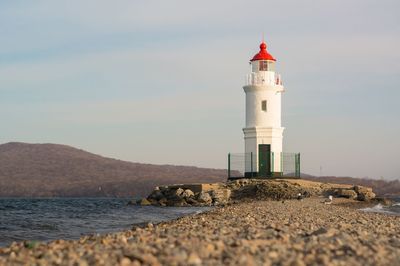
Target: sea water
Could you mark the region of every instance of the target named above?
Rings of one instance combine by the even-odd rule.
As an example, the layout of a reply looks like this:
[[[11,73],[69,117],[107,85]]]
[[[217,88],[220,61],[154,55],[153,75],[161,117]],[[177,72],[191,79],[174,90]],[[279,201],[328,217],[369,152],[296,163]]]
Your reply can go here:
[[[389,206],[385,206],[381,204],[378,204],[372,207],[364,208],[361,209],[361,211],[370,212],[383,213],[387,214],[396,215],[400,216],[400,198],[395,198],[391,200],[395,201]]]
[[[199,207],[169,207],[137,206],[127,205],[129,199],[113,198],[43,198],[39,199],[25,198],[0,198],[0,246],[4,246],[9,244],[14,241],[30,240],[33,241],[47,241],[57,239],[77,239],[82,235],[92,234],[97,233],[101,234],[129,229],[135,224],[139,224],[151,222],[156,223],[163,221],[171,220],[185,215],[202,212],[208,209]]]

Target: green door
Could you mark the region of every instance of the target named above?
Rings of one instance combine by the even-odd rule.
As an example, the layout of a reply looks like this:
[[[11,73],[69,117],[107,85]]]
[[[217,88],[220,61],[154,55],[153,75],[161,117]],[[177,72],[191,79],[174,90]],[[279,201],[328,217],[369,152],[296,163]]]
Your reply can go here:
[[[259,176],[262,177],[267,177],[271,176],[271,148],[269,144],[259,144]]]

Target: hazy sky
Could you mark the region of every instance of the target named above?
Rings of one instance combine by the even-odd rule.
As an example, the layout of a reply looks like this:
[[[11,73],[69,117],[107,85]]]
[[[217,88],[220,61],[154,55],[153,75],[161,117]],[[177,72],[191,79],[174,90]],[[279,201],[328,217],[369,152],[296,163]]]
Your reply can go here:
[[[226,168],[227,152],[243,152],[244,94],[242,87],[249,69],[248,61],[257,51],[263,32],[270,52],[278,60],[277,67],[287,88],[283,98],[284,151],[302,153],[302,172],[316,174],[331,175],[384,178],[400,178],[400,1],[337,0],[333,1],[150,1],[99,1],[0,1],[0,143],[15,141],[39,143],[60,143],[74,146],[106,156],[132,161],[162,164],[178,164]]]

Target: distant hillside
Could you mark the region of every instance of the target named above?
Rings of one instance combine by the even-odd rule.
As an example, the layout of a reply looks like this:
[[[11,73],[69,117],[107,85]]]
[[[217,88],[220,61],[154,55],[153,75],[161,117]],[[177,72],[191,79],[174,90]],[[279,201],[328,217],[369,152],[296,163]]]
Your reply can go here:
[[[382,180],[362,178],[345,177],[341,177],[329,176],[318,177],[307,175],[301,177],[304,179],[321,182],[337,183],[342,184],[348,184],[361,185],[373,188],[373,190],[377,195],[382,196],[393,196],[400,197],[400,180]]]
[[[184,166],[158,165],[135,163],[107,158],[68,146],[55,144],[42,144],[9,143],[0,145],[0,197],[22,197],[83,196],[97,197],[104,196],[146,196],[154,186],[165,184],[191,182],[217,182],[225,180],[227,176],[227,170],[201,168]]]

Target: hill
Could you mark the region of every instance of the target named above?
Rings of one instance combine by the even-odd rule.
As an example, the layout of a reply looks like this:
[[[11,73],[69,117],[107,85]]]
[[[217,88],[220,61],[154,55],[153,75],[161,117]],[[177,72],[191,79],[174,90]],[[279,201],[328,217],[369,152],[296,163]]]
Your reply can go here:
[[[130,196],[145,196],[156,186],[165,184],[176,183],[203,182],[219,182],[225,180],[227,176],[227,170],[202,168],[186,166],[159,165],[136,163],[107,158],[65,145],[51,144],[8,143],[0,145],[0,197],[48,197],[61,196],[78,197],[83,196],[90,197],[115,196],[119,197]]]

